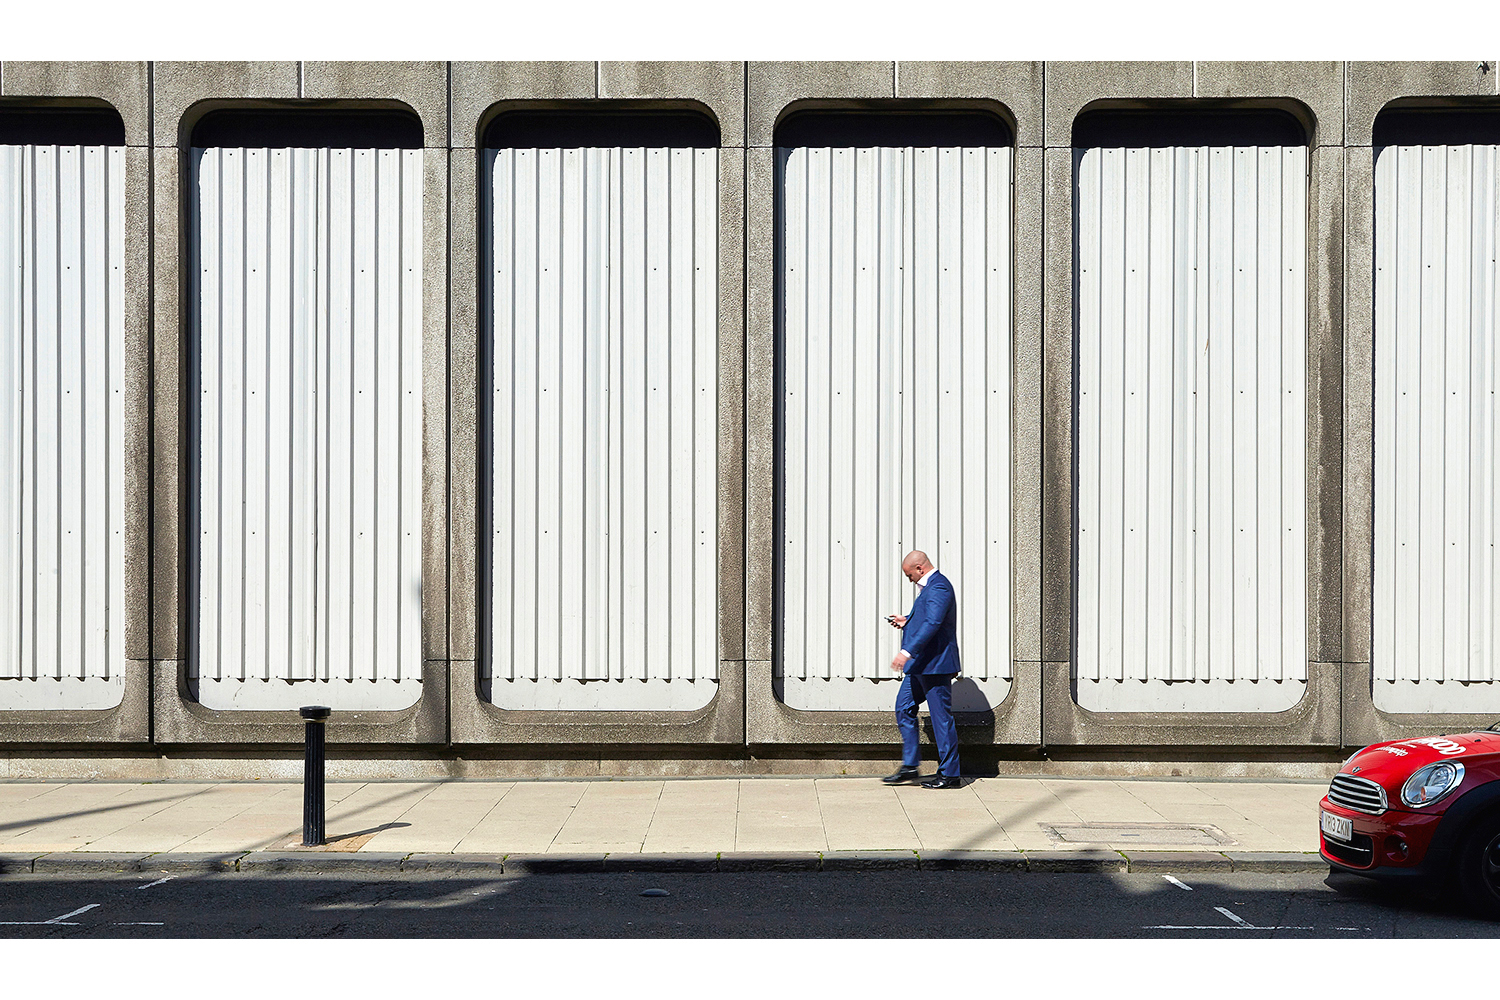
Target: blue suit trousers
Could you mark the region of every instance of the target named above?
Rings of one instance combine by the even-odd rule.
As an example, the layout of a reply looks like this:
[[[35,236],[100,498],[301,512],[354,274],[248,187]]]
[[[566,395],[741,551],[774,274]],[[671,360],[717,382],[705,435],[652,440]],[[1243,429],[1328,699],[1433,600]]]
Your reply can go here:
[[[938,754],[938,774],[955,778],[960,774],[957,731],[951,708],[951,683],[955,675],[909,674],[904,676],[896,698],[895,713],[903,744],[903,766],[917,766],[921,762],[918,706],[924,701],[928,703]]]

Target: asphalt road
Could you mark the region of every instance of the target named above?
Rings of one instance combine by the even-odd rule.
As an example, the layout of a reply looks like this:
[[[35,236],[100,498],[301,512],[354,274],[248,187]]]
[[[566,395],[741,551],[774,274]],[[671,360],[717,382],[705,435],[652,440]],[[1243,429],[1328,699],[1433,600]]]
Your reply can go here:
[[[0,938],[372,937],[425,938],[923,937],[1273,938],[1500,937],[1500,924],[1474,920],[1458,909],[1351,876],[1316,874],[1044,874],[964,872],[852,872],[848,873],[562,874],[459,877],[406,872],[391,876],[206,874],[198,875],[0,875]],[[653,887],[670,895],[640,895]]]

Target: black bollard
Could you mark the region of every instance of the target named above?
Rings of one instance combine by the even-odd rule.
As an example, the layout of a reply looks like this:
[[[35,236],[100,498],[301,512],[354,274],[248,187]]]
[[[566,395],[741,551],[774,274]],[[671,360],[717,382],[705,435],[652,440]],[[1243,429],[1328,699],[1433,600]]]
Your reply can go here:
[[[324,776],[325,748],[325,724],[331,713],[331,708],[320,706],[308,706],[300,709],[300,715],[306,721],[305,734],[304,805],[303,846],[321,846],[325,844],[325,799]]]

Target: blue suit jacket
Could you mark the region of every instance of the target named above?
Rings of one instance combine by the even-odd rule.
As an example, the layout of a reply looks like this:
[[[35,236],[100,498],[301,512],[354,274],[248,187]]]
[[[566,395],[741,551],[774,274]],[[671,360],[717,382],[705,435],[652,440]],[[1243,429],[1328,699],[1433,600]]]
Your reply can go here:
[[[903,674],[957,675],[960,671],[956,623],[956,600],[952,584],[941,573],[934,571],[926,586],[920,590],[911,608],[903,631],[902,648],[912,655],[904,666]]]

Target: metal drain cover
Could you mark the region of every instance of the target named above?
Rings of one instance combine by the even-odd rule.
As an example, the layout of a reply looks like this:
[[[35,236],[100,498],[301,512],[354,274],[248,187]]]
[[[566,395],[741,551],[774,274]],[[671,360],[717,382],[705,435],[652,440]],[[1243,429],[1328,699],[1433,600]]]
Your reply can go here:
[[[1235,840],[1213,825],[1202,824],[1148,823],[1040,823],[1041,827],[1054,842],[1073,844],[1130,844],[1216,847],[1237,844]]]

